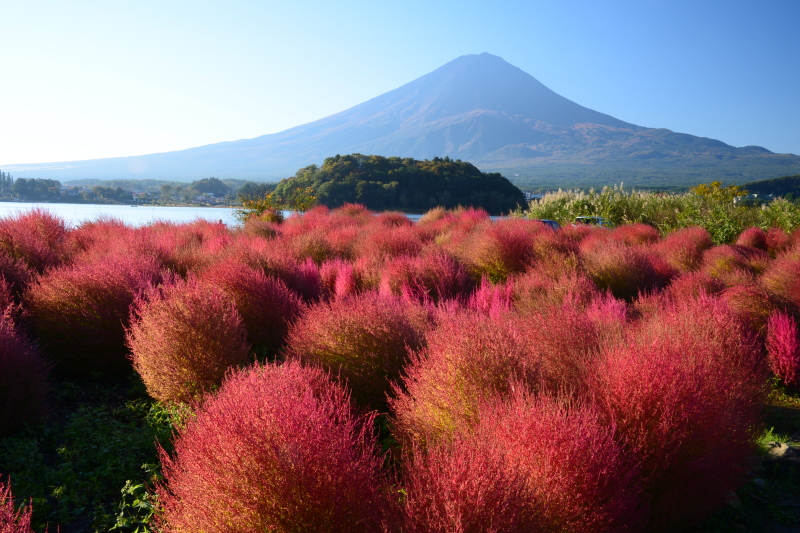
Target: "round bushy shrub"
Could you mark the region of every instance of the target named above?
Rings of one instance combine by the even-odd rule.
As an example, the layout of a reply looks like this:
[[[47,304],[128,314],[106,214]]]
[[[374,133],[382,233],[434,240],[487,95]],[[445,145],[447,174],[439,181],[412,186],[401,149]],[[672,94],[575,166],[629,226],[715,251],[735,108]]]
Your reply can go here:
[[[590,237],[581,242],[580,250],[582,263],[586,272],[601,290],[609,290],[617,298],[633,301],[640,293],[662,288],[667,285],[676,272],[672,268],[663,258],[654,251],[641,246],[633,246],[608,239]]]
[[[614,428],[627,453],[638,460],[644,493],[651,508],[649,531],[675,531],[695,523],[708,513],[724,504],[730,492],[738,487],[753,451],[754,432],[759,424],[765,381],[762,350],[756,335],[723,303],[712,297],[702,296],[693,300],[678,302],[664,299],[661,311],[649,316],[631,332],[628,346],[613,346],[598,363],[591,391],[597,404]]]
[[[401,370],[409,358],[409,351],[418,349],[423,345],[424,330],[427,326],[428,313],[425,308],[399,299],[371,292],[327,302],[321,302],[310,307],[291,327],[288,335],[286,355],[311,365],[319,365],[346,381],[352,391],[353,398],[358,405],[374,408],[384,408],[386,401],[385,397],[390,382],[399,378]]]
[[[216,264],[203,271],[199,276],[200,282],[220,289],[234,302],[246,328],[248,341],[255,352],[260,355],[274,358],[275,353],[282,347],[290,324],[299,314],[301,307],[299,297],[280,280],[267,276],[262,272],[236,260],[227,260]]]
[[[55,268],[38,277],[25,294],[24,299],[31,316],[31,320],[45,351],[62,369],[72,372],[99,371],[121,371],[129,369],[125,344],[125,328],[129,321],[130,307],[137,295],[153,284],[160,283],[163,277],[159,264],[154,258],[140,255],[125,255],[121,253],[102,257],[91,262]]]
[[[208,399],[176,439],[174,455],[162,454],[165,483],[157,489],[163,512],[159,517],[159,526],[166,532],[197,531],[216,533],[269,531],[284,532],[380,532],[390,506],[380,473],[382,460],[377,454],[372,415],[358,418],[352,414],[348,396],[343,388],[333,383],[321,369],[305,368],[291,362],[283,365],[258,366],[231,374],[217,394]]]
[[[247,363],[251,359],[243,321],[232,301],[221,290],[201,284],[194,277],[190,279],[148,291],[147,297],[137,299],[131,326],[127,333],[127,341],[134,367],[140,375],[150,395],[159,401],[188,402],[200,399],[205,394],[219,386],[229,369]]]
[[[657,245],[657,249],[671,266],[681,272],[690,272],[698,269],[701,265],[704,251],[714,246],[710,233],[706,229],[699,227],[689,227],[680,229],[670,233]]]
[[[41,274],[47,269],[59,265],[65,258],[68,232],[65,221],[45,210],[39,209],[34,209],[11,217],[0,219],[0,248],[13,258],[23,260],[30,269]]]
[[[381,268],[380,289],[381,294],[404,295],[415,300],[436,302],[447,299],[451,299],[466,295],[474,288],[474,283],[465,269],[447,254],[431,250],[417,256],[402,256],[389,259]]]
[[[394,416],[394,433],[401,441],[423,443],[449,437],[463,428],[467,428],[475,424],[479,403],[495,395],[507,393],[515,381],[536,388],[540,380],[539,361],[532,358],[522,324],[503,313],[486,314],[472,311],[455,309],[441,311],[437,318],[438,326],[427,334],[427,347],[413,355],[411,362],[405,370],[402,382],[394,387],[395,397],[390,401]]]
[[[622,448],[615,442],[613,432],[589,406],[567,406],[546,396],[534,397],[517,391],[506,398],[481,404],[479,422],[469,432],[459,432],[452,440],[436,441],[425,448],[413,447],[407,455],[403,478],[406,494],[404,531],[450,533],[458,523],[457,531],[482,532],[607,532],[636,531],[641,528],[643,516],[634,462],[624,456]]]
[[[768,318],[766,344],[769,364],[772,371],[786,386],[797,388],[800,384],[800,331],[794,318],[784,312],[775,312]]]

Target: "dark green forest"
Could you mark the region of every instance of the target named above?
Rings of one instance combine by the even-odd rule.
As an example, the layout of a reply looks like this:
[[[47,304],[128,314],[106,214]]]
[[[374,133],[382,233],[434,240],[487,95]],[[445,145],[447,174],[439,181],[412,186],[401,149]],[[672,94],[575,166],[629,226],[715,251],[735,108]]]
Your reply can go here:
[[[743,184],[742,188],[751,193],[765,195],[774,194],[772,195],[787,197],[790,199],[800,198],[800,175],[793,175]]]
[[[483,207],[491,214],[506,213],[525,203],[524,193],[499,173],[486,173],[469,163],[447,157],[421,161],[410,158],[388,157],[373,155],[351,154],[326,158],[322,166],[312,165],[299,169],[295,176],[281,181],[275,191],[280,197],[291,199],[293,191],[313,189],[319,203],[334,208],[349,202],[360,203],[372,210],[424,211],[437,206],[448,208],[463,206]]]

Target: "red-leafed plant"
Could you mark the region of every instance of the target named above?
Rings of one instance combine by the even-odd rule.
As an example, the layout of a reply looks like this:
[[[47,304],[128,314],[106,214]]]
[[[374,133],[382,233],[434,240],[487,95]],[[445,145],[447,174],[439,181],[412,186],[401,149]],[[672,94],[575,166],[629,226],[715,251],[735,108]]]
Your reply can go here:
[[[756,227],[752,227],[743,231],[738,237],[735,243],[738,246],[744,246],[756,248],[766,251],[768,250],[767,238],[767,234],[763,229]]]
[[[425,253],[415,256],[403,256],[390,259],[381,267],[380,290],[381,294],[401,295],[406,294],[417,300],[438,302],[442,300],[455,298],[466,295],[473,287],[474,283],[464,268],[449,255],[434,250],[430,250]]]
[[[197,531],[225,533],[233,531],[373,532],[381,530],[391,508],[380,470],[382,460],[377,454],[372,415],[358,418],[352,414],[348,394],[319,369],[304,368],[296,364],[258,366],[231,375],[217,394],[204,404],[176,439],[174,455],[162,454],[165,483],[157,490],[162,511],[158,524],[164,532]]]
[[[691,301],[677,302],[665,300],[661,312],[649,316],[633,331],[628,345],[612,347],[598,363],[591,390],[598,405],[615,429],[628,454],[638,460],[645,494],[652,508],[649,529],[656,531],[672,531],[695,523],[710,511],[724,504],[730,492],[740,485],[748,457],[753,453],[753,439],[759,420],[764,391],[764,375],[760,345],[755,335],[721,301],[705,296]]]
[[[10,304],[10,294],[4,282],[0,279],[0,335],[0,437],[8,436],[21,428],[24,423],[34,423],[40,420],[45,412],[50,366],[42,357],[33,344],[19,331],[14,322],[14,306]]]
[[[20,259],[24,261],[30,269],[40,273],[51,267],[59,265],[65,258],[68,231],[64,221],[46,210],[34,209],[8,218],[0,219],[0,248],[13,258]]]
[[[437,321],[439,325],[427,334],[427,347],[413,355],[411,362],[404,372],[402,382],[394,385],[394,397],[390,402],[394,416],[395,433],[401,441],[422,443],[447,437],[476,423],[479,402],[498,394],[507,394],[515,380],[537,389],[540,380],[539,363],[531,355],[521,321],[516,321],[506,313],[486,314],[456,309],[440,310]]]
[[[24,299],[31,316],[31,320],[46,353],[64,369],[73,372],[98,371],[121,371],[129,368],[124,331],[129,319],[130,307],[137,295],[151,285],[159,283],[164,278],[159,263],[152,257],[141,255],[125,255],[121,253],[102,257],[91,262],[55,268],[38,277],[25,294]]]
[[[667,235],[657,246],[658,250],[671,266],[681,272],[690,272],[696,270],[701,266],[704,251],[714,246],[710,233],[702,227],[689,227],[677,230]]]
[[[633,301],[640,293],[662,288],[667,285],[676,272],[656,252],[641,246],[632,246],[609,239],[589,237],[582,241],[580,247],[582,263],[586,272],[601,290],[609,290],[617,298]]]
[[[261,356],[273,358],[276,352],[283,346],[289,325],[299,314],[301,307],[299,297],[280,280],[266,276],[262,271],[255,269],[240,261],[229,260],[218,263],[204,270],[199,276],[199,281],[222,290],[235,304],[237,310],[241,316],[247,332],[247,339],[254,351]]]
[[[32,513],[32,506],[27,506],[20,509],[16,508],[11,490],[10,482],[6,483],[0,481],[0,532],[5,533],[34,533],[31,525]]]
[[[772,371],[786,386],[797,388],[800,383],[800,332],[793,317],[783,312],[776,312],[769,316],[767,324],[767,337],[766,342],[769,365]]]
[[[343,379],[351,388],[353,398],[358,405],[381,409],[385,404],[390,382],[399,378],[400,372],[409,359],[409,351],[419,349],[422,345],[428,314],[425,308],[395,297],[382,296],[372,292],[312,305],[291,327],[288,335],[286,353],[288,357],[297,359],[306,364],[319,365]]]
[[[233,302],[222,290],[199,283],[194,277],[186,281],[180,280],[173,284],[149,290],[145,296],[137,299],[132,322],[126,336],[134,367],[140,375],[150,395],[159,401],[186,402],[194,401],[218,387],[229,369],[245,364],[251,360],[244,323]]]
[[[481,404],[479,422],[468,432],[458,432],[452,439],[432,442],[427,448],[413,447],[407,456],[403,479],[406,492],[404,529],[413,532],[587,532],[619,532],[640,530],[644,515],[636,479],[637,469],[614,439],[613,429],[605,425],[590,407],[577,406],[567,407],[561,402],[545,396],[536,397],[517,391],[504,399],[494,398]]]

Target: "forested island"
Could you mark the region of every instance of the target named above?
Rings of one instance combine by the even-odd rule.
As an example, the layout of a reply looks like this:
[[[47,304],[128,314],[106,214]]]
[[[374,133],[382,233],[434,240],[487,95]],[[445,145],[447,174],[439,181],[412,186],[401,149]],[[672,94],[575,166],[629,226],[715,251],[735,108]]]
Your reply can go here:
[[[319,203],[334,208],[349,202],[361,204],[372,210],[399,210],[409,212],[417,211],[422,212],[434,207],[454,208],[458,206],[471,206],[483,208],[492,214],[506,213],[525,203],[524,193],[499,173],[484,173],[469,162],[436,157],[431,160],[416,160],[412,158],[388,157],[355,153],[326,158],[322,166],[312,165],[300,169],[295,176],[280,181],[276,189],[276,195],[290,200],[294,192],[312,189]]]

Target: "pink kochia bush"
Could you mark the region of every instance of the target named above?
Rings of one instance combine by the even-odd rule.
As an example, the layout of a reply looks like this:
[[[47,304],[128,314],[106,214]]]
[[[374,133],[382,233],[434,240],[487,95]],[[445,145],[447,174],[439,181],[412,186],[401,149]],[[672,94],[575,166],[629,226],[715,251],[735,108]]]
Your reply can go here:
[[[219,386],[229,369],[246,364],[250,359],[245,326],[233,302],[221,290],[201,284],[195,278],[151,290],[136,302],[132,323],[127,333],[127,341],[134,367],[141,377],[150,395],[159,401],[188,402],[200,399],[205,394]]]
[[[540,381],[539,361],[533,359],[521,322],[512,320],[507,314],[493,313],[489,315],[477,312],[456,309],[441,311],[437,319],[438,326],[427,334],[427,347],[413,355],[410,365],[405,369],[402,383],[395,386],[391,405],[394,415],[394,433],[401,441],[422,443],[448,438],[462,428],[469,428],[477,422],[477,411],[480,403],[496,395],[508,393],[514,382],[535,389]]]
[[[358,418],[352,414],[347,392],[319,369],[305,368],[292,362],[278,366],[267,364],[231,374],[217,394],[207,400],[177,438],[173,456],[162,455],[165,483],[157,491],[164,512],[159,516],[159,526],[166,532],[202,531],[208,533],[277,531],[282,532],[377,532],[390,513],[391,506],[380,469],[383,460],[378,456],[372,416]]]
[[[227,260],[205,269],[199,276],[200,282],[221,290],[234,302],[246,328],[248,340],[255,353],[272,358],[283,344],[290,324],[299,314],[301,306],[299,297],[280,280],[267,276],[261,271],[251,267],[241,261]]]
[[[22,259],[31,270],[41,273],[47,269],[58,265],[65,259],[67,231],[66,222],[47,211],[39,209],[34,209],[11,217],[0,219],[0,248],[13,258]]]
[[[35,329],[41,340],[46,354],[51,356],[65,370],[76,372],[87,370],[116,371],[128,369],[124,329],[128,323],[130,308],[135,298],[150,285],[160,283],[164,276],[157,261],[149,256],[116,254],[102,257],[91,262],[55,268],[40,276],[29,288],[24,297]]]
[[[286,356],[310,365],[319,365],[345,381],[352,391],[353,398],[358,405],[380,408],[385,405],[389,382],[399,379],[400,371],[409,359],[409,351],[421,348],[429,313],[424,307],[392,297],[372,292],[322,303],[310,307],[291,327],[288,335]]]
[[[651,507],[650,530],[673,531],[697,521],[710,511],[724,504],[730,491],[738,488],[749,457],[763,399],[765,377],[760,346],[756,336],[718,299],[702,296],[692,301],[662,303],[662,310],[649,316],[631,332],[628,345],[612,347],[597,364],[596,379],[590,388],[595,401],[630,456],[637,459],[645,495]]]
[[[5,533],[34,533],[31,526],[32,512],[32,507],[28,506],[22,509],[16,510],[10,484],[0,481],[0,532]]]
[[[769,318],[767,325],[767,349],[769,365],[772,371],[786,386],[797,388],[800,384],[800,334],[795,319],[784,312],[774,312]]]
[[[505,399],[484,402],[480,408],[479,422],[471,431],[458,433],[452,440],[437,441],[424,448],[415,445],[407,455],[403,480],[406,493],[404,531],[425,533],[462,531],[467,532],[527,533],[548,532],[620,532],[641,530],[644,509],[640,502],[634,462],[624,456],[623,450],[614,439],[613,429],[603,424],[597,413],[587,406],[570,406],[547,396],[534,396],[517,391]]]
[[[36,348],[18,331],[13,318],[13,305],[0,308],[0,437],[5,437],[20,429],[24,423],[34,423],[40,420],[45,410],[45,402],[48,389],[48,375],[51,367],[42,357]],[[4,283],[0,279],[0,293],[5,293],[5,297],[0,294],[0,301],[10,299]]]

